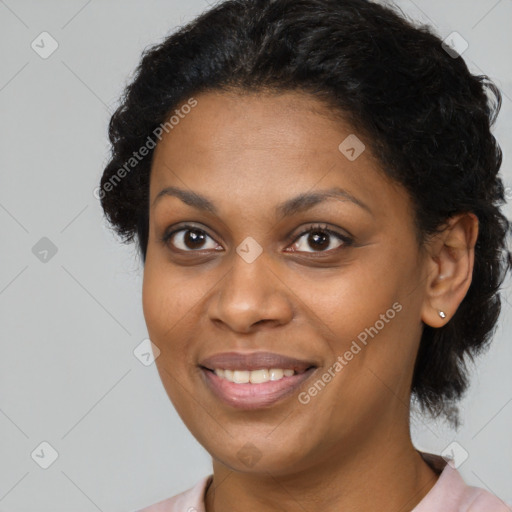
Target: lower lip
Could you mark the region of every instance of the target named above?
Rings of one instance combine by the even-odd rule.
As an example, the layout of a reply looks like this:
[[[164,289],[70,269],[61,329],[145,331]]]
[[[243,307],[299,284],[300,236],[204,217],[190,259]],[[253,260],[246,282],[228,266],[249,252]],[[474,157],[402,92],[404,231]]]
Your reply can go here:
[[[249,383],[237,384],[219,377],[213,372],[207,369],[201,368],[206,380],[208,386],[213,393],[225,403],[233,407],[243,409],[256,409],[270,406],[290,395],[294,393],[301,384],[310,377],[316,368],[311,368],[305,372],[288,377],[284,377],[279,380],[255,384]]]

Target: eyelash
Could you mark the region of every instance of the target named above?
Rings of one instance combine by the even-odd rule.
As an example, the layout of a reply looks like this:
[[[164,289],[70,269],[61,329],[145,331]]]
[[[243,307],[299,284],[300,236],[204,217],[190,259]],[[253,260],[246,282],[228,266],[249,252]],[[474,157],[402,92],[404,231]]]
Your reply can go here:
[[[308,233],[315,232],[325,233],[336,238],[343,243],[338,247],[324,251],[291,251],[297,253],[318,254],[329,254],[352,245],[355,241],[350,237],[328,228],[325,224],[315,224],[310,226],[299,234],[295,236],[293,235],[288,237],[287,243],[294,243]],[[183,225],[173,231],[166,233],[161,237],[160,242],[167,245],[172,236],[182,231],[196,231],[204,234],[213,239],[206,231],[193,225],[187,224],[188,225]],[[186,253],[200,252],[202,249],[192,250],[175,249],[179,252]]]

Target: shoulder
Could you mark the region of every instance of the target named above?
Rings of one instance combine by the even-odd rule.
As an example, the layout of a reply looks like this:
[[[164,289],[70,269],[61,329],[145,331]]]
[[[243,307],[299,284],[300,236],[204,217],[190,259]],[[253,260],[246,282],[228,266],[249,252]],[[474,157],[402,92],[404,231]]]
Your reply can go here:
[[[450,512],[512,512],[512,507],[507,506],[507,504],[493,494],[482,488],[467,485],[458,471],[441,457],[430,454],[425,454],[424,459],[436,463],[431,465],[436,468],[442,468],[439,478],[434,485],[412,512],[433,512],[437,511]]]
[[[212,474],[200,480],[195,486],[183,492],[159,502],[137,511],[135,512],[205,512],[204,501],[205,492],[212,478]]]

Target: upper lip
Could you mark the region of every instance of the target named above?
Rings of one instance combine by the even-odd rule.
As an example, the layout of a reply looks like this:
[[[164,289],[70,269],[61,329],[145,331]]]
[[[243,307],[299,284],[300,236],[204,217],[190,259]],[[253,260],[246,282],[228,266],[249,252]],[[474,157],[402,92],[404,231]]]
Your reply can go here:
[[[199,364],[201,366],[211,370],[217,369],[240,370],[247,370],[270,369],[274,368],[281,369],[292,369],[299,373],[305,371],[309,368],[316,365],[312,362],[290,357],[280,354],[268,352],[255,352],[251,353],[231,352],[224,352],[215,354],[204,359]]]

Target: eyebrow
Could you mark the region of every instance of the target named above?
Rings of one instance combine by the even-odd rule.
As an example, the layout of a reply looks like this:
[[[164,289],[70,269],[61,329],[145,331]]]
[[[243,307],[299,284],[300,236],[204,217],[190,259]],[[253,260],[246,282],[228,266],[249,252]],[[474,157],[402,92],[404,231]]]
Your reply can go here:
[[[373,215],[371,209],[364,203],[342,188],[334,187],[333,188],[304,193],[298,195],[280,204],[276,207],[277,216],[281,219],[306,210],[328,199],[337,199],[351,202],[355,204]],[[154,208],[158,201],[165,196],[177,197],[186,204],[200,210],[207,211],[218,216],[218,210],[214,203],[206,197],[197,193],[171,186],[163,189],[158,193],[153,202],[151,208]]]

